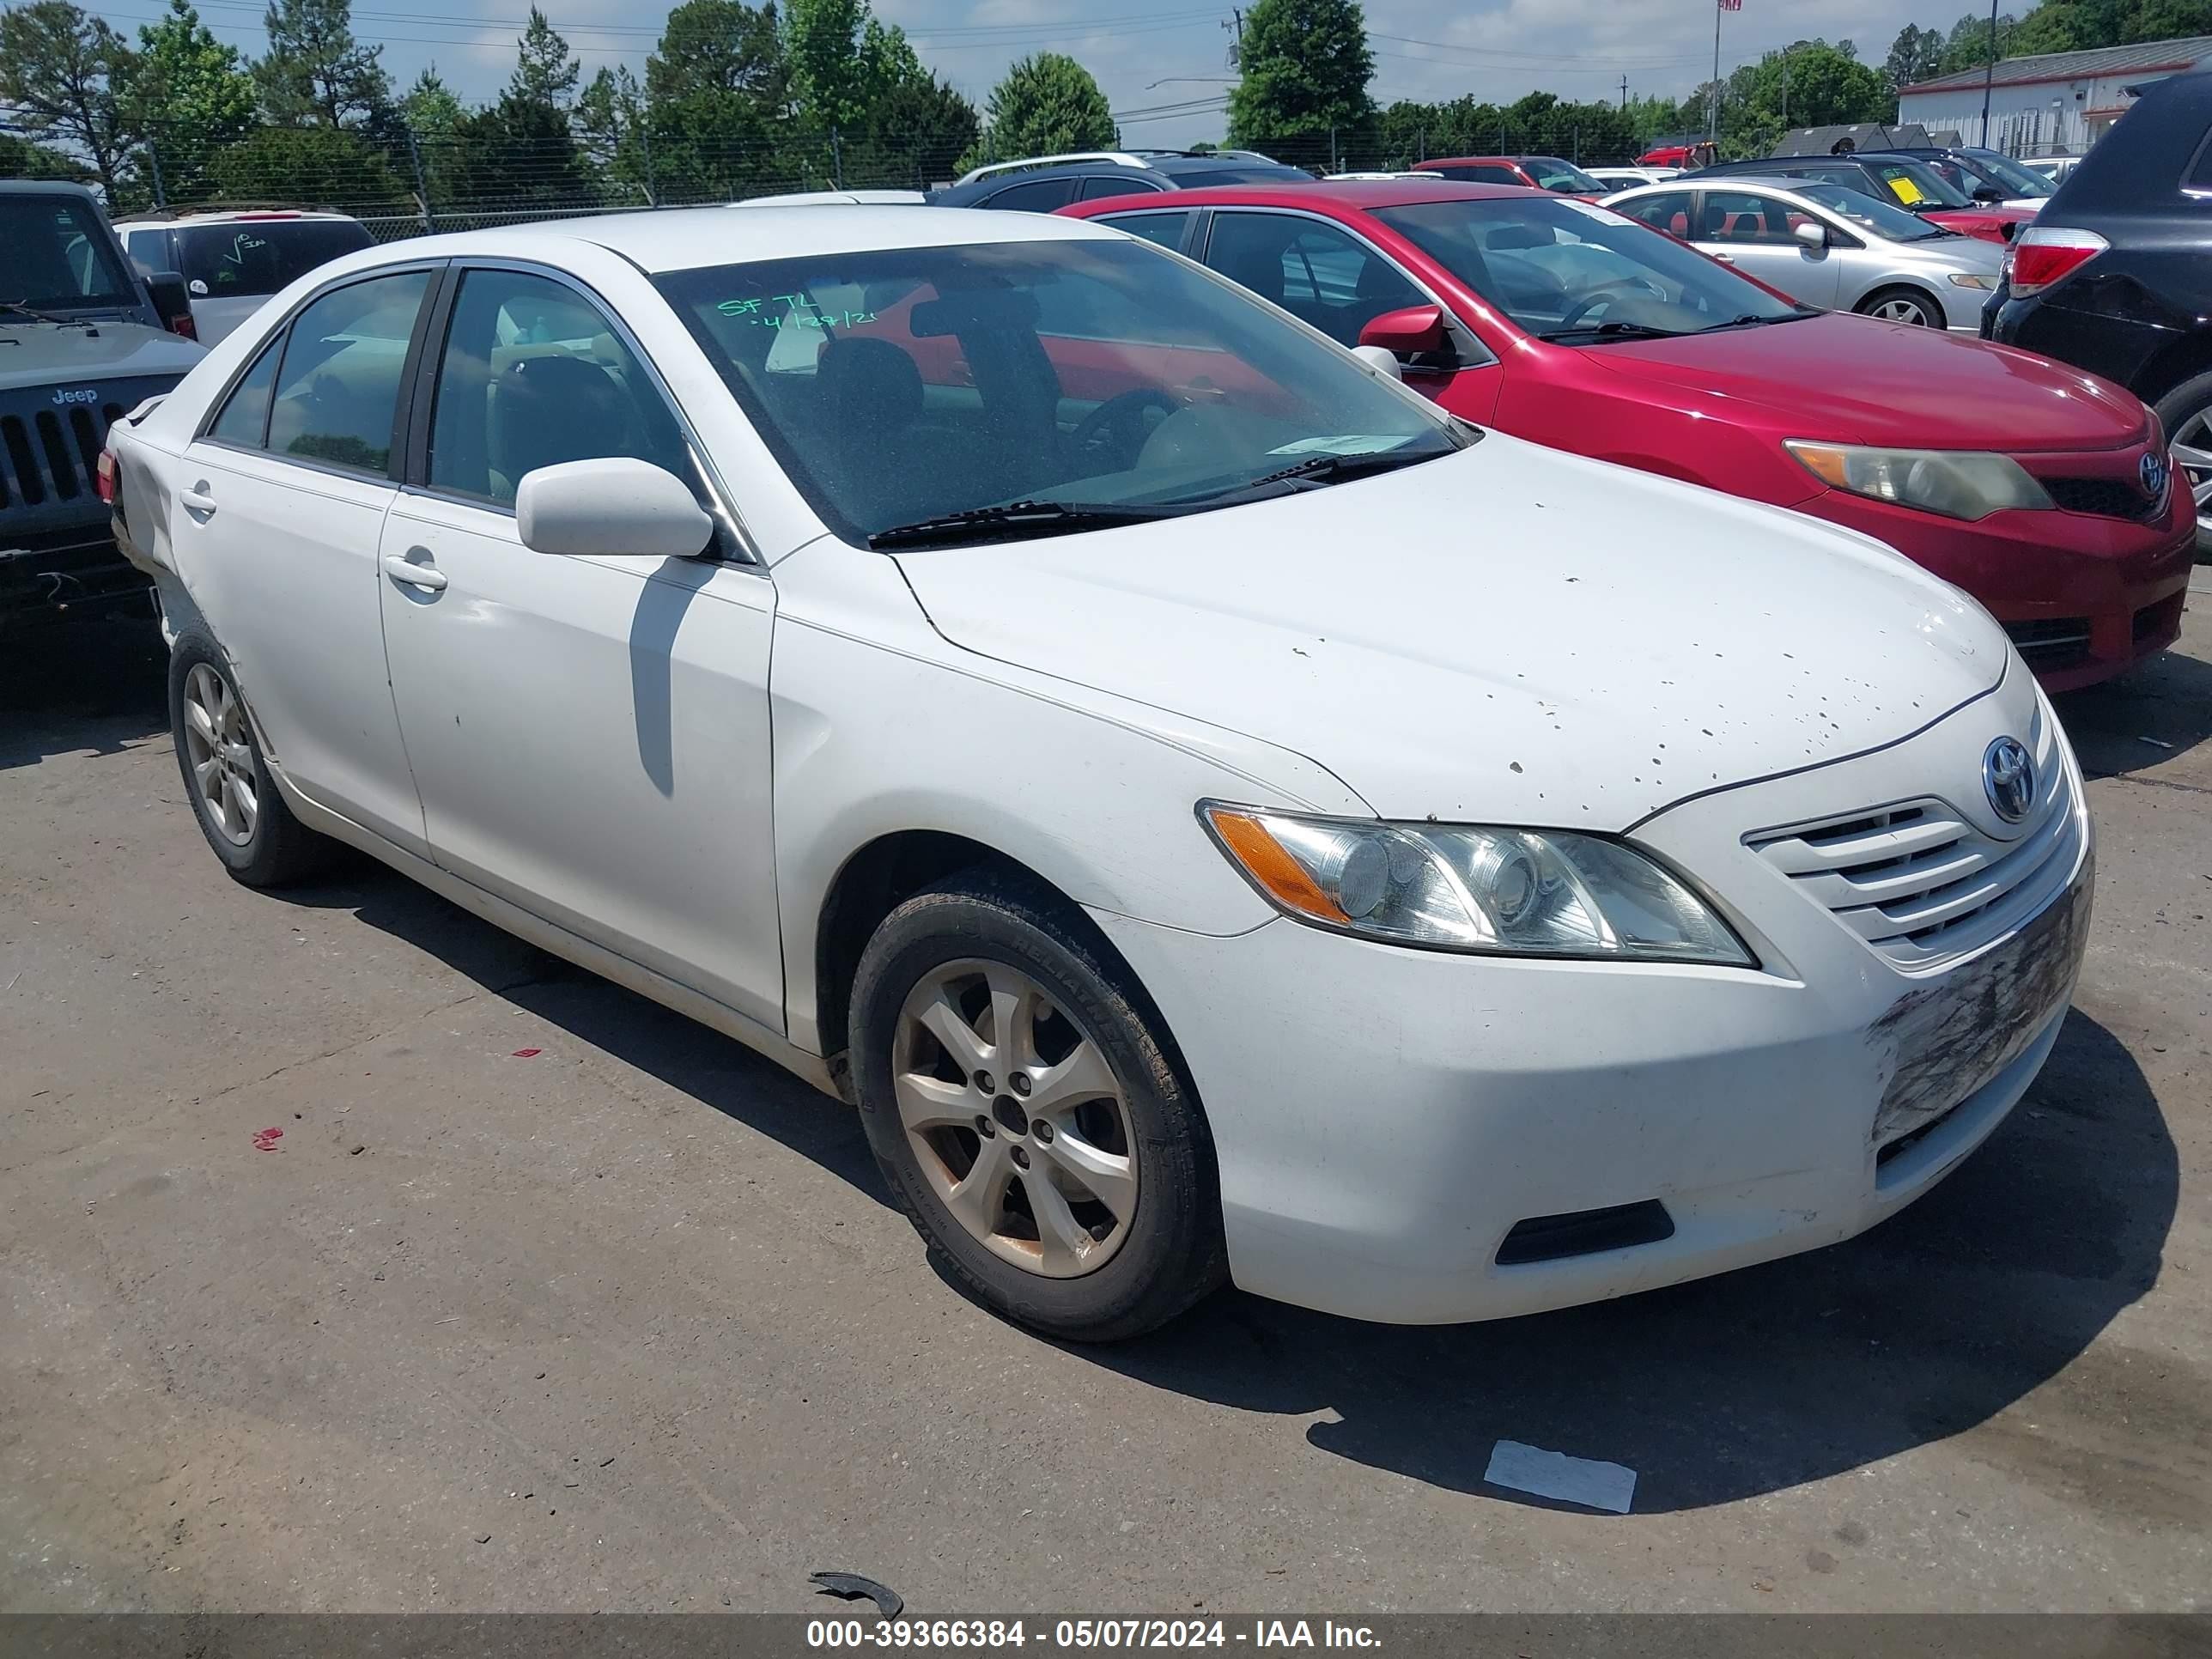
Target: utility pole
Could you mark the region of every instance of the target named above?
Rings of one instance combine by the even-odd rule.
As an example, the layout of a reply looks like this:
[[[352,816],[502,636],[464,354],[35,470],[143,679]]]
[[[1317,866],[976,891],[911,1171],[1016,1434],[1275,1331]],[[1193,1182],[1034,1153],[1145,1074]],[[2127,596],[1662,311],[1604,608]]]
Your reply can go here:
[[[1626,112],[1628,99],[1628,78],[1624,73],[1620,83],[1621,110]]]
[[[1997,56],[1997,0],[1991,0],[1988,55],[1981,122],[1980,144],[1986,149],[1989,142],[1991,95],[1993,88],[1994,71]]]
[[[1720,96],[1720,54],[1722,13],[1725,8],[1722,0],[1715,0],[1715,21],[1712,81],[1709,107],[1709,141],[1717,143]]]

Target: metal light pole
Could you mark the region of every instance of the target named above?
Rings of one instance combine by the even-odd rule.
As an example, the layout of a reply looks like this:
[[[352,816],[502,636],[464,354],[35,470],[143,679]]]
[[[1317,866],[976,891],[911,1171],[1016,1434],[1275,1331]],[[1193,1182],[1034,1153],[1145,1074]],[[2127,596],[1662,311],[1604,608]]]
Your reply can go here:
[[[1725,9],[1721,0],[1715,0],[1715,18],[1712,88],[1709,101],[1709,141],[1717,143],[1718,115],[1721,94],[1720,82],[1720,54],[1722,13]]]
[[[1991,0],[1988,59],[1985,73],[1984,94],[1981,120],[1980,145],[1985,149],[1989,143],[1991,94],[1993,90],[1994,70],[1997,55],[1997,0]]]

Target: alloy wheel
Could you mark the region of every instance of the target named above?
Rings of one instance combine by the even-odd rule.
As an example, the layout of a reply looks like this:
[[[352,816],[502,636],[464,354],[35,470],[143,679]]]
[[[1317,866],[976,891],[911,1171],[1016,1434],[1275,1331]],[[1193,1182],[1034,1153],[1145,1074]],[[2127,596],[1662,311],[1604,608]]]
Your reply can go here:
[[[184,695],[185,738],[189,769],[208,819],[233,845],[244,846],[252,840],[259,814],[256,774],[241,702],[210,664],[195,664],[186,678]]]
[[[1915,326],[1932,326],[1923,304],[1917,301],[1901,296],[1890,299],[1875,307],[1870,314],[1880,319]]]
[[[2212,408],[2200,410],[2181,423],[2171,441],[2172,458],[2186,479],[2194,500],[2200,553],[2212,544]]]
[[[1043,1277],[1067,1279],[1094,1272],[1113,1257],[1128,1237],[1139,1196],[1139,1164],[1126,1091],[1098,1042],[1027,973],[997,961],[961,960],[940,966],[917,982],[902,1007],[892,1048],[892,1082],[901,1122],[922,1172],[944,1206],[973,1237],[1003,1260]]]

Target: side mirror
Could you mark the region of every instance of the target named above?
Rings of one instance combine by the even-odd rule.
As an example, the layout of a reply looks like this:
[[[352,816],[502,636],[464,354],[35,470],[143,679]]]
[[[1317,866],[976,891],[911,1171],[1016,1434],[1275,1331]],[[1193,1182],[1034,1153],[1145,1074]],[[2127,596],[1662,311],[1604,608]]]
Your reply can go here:
[[[1363,343],[1353,349],[1353,355],[1370,368],[1393,380],[1402,380],[1403,377],[1401,365],[1395,354],[1382,346]]]
[[[1826,225],[1808,220],[1796,224],[1792,233],[1797,241],[1809,250],[1825,250],[1830,244],[1829,232]]]
[[[186,338],[197,339],[197,330],[192,316],[190,296],[184,279],[179,273],[164,271],[151,273],[145,278],[155,310],[163,327]]]
[[[1361,331],[1358,340],[1360,347],[1377,347],[1401,356],[1441,349],[1446,345],[1447,337],[1441,307],[1433,304],[1409,307],[1382,313],[1370,319]]]
[[[520,539],[530,550],[548,554],[696,558],[708,548],[714,525],[684,483],[665,469],[635,459],[611,458],[562,463],[526,472],[518,487],[515,510]]]
[[[2007,191],[1992,185],[1984,185],[1978,187],[1972,191],[1972,200],[1985,204],[2000,204],[2008,199]]]

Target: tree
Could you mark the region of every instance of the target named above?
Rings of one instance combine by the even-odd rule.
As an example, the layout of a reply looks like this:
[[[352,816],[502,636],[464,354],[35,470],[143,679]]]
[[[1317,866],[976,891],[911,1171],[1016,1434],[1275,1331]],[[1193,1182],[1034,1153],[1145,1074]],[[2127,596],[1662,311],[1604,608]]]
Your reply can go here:
[[[580,65],[570,53],[565,39],[554,29],[543,12],[533,3],[524,34],[518,40],[518,64],[507,88],[508,96],[565,112],[573,100],[580,78]]]
[[[789,71],[775,0],[754,7],[738,0],[688,0],[670,10],[659,45],[647,64],[645,91],[655,104],[707,92],[751,99],[767,110],[780,110],[789,96]]]
[[[206,201],[216,192],[210,160],[216,150],[245,137],[255,125],[255,88],[236,49],[217,41],[187,0],[170,0],[170,13],[157,24],[140,27],[138,51],[129,64],[120,95],[156,161],[166,199],[172,202]]]
[[[432,66],[422,70],[399,103],[399,113],[405,125],[419,138],[449,138],[465,115],[466,110]]]
[[[113,207],[123,206],[118,193],[126,176],[128,153],[138,137],[132,113],[119,94],[128,82],[133,55],[124,39],[104,21],[89,15],[69,0],[37,0],[0,14],[0,99],[13,106],[15,119],[22,132],[32,138],[67,144],[87,158]]]
[[[1114,147],[1116,133],[1107,98],[1091,73],[1071,57],[1045,51],[1014,63],[990,94],[987,103],[989,146],[993,155],[1006,159]]]
[[[1245,16],[1239,59],[1242,80],[1230,93],[1230,135],[1231,145],[1281,151],[1327,143],[1332,129],[1341,146],[1346,132],[1371,127],[1375,110],[1367,88],[1376,69],[1359,0],[1257,0]]]
[[[1917,82],[1929,78],[1938,72],[1944,52],[1944,38],[1940,31],[1908,24],[1895,38],[1883,68],[1884,81],[1893,93]]]
[[[462,202],[507,210],[548,207],[568,208],[597,204],[598,194],[566,112],[537,99],[520,96],[510,89],[493,107],[467,115],[459,125],[445,168],[453,196]]]
[[[64,180],[87,184],[96,182],[96,175],[81,163],[58,151],[10,134],[0,133],[0,178]]]
[[[381,47],[362,46],[350,29],[350,0],[272,0],[264,18],[270,51],[252,69],[265,113],[275,122],[297,125],[319,122],[333,127],[368,121],[390,106],[390,82],[380,62]]]
[[[1729,76],[1723,101],[1723,150],[1734,156],[1769,155],[1784,131],[1814,126],[1894,119],[1894,95],[1881,73],[1858,61],[1850,42],[1829,43],[1818,40],[1795,43],[1784,52],[1765,53],[1757,64],[1741,66]]]
[[[1990,27],[1988,13],[1970,13],[1960,18],[1948,32],[1938,73],[1951,74],[1983,65],[1990,57]],[[2020,27],[2017,21],[2010,13],[1999,17],[1996,30],[1996,54],[2000,58],[2013,54],[2011,40]]]
[[[357,132],[325,126],[289,128],[266,126],[213,155],[210,167],[221,194],[246,199],[275,196],[369,214],[406,210],[410,194],[377,149]]]
[[[901,28],[884,26],[873,14],[867,0],[791,0],[785,13],[784,38],[792,91],[802,119],[818,133],[861,129],[872,103],[890,88],[925,75],[919,59]]]
[[[957,91],[926,72],[906,77],[887,90],[872,106],[860,144],[846,146],[842,171],[848,185],[925,188],[930,182],[949,179],[957,172],[957,161],[976,147],[982,125],[975,106]]]

